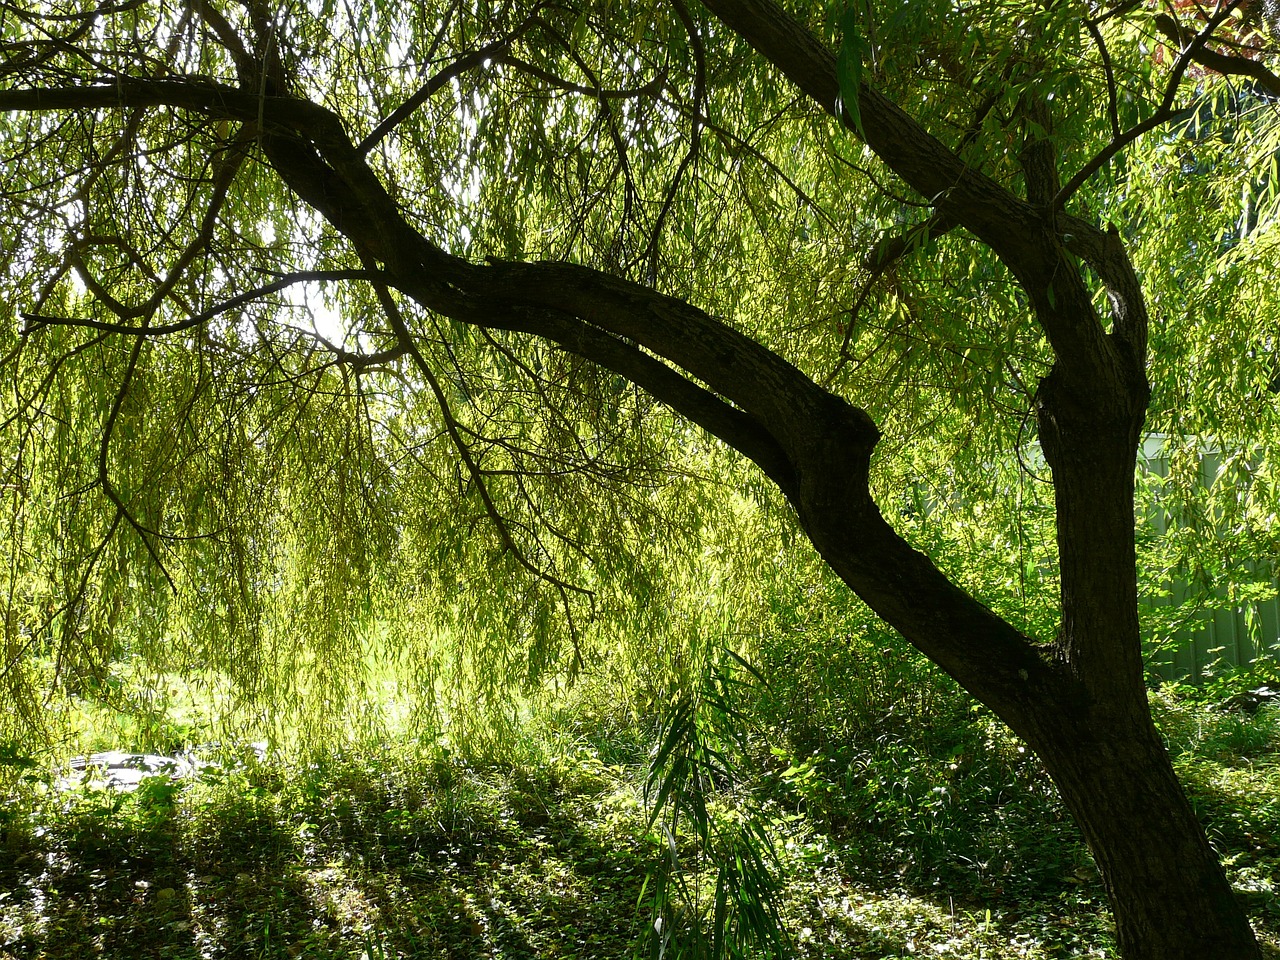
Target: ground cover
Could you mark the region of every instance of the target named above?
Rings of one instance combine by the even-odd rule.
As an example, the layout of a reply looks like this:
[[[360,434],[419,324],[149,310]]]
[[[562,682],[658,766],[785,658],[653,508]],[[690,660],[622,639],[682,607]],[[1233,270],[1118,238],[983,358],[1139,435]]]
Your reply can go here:
[[[644,759],[631,745],[577,739],[554,748],[546,741],[521,761],[477,763],[443,750],[419,751],[388,744],[320,754],[305,762],[250,758],[196,782],[151,778],[129,794],[93,786],[59,791],[48,776],[34,775],[5,807],[0,865],[0,956],[17,960],[77,958],[516,958],[625,957],[662,951],[665,922],[667,955],[679,955],[684,934],[706,907],[711,861],[683,834],[671,845],[646,811]],[[751,779],[719,790],[711,805],[724,817],[749,806],[777,840],[778,910],[791,945],[801,957],[890,958],[924,956],[1004,959],[1115,956],[1102,890],[1073,830],[1042,783],[1037,763],[979,721],[971,738],[957,743],[908,735],[871,739],[856,756],[830,748],[811,751],[803,764],[780,750],[761,758]],[[1223,704],[1157,694],[1154,706],[1188,788],[1272,957],[1280,954],[1280,716],[1270,707],[1251,714]],[[655,879],[670,872],[673,852],[691,880],[688,896],[654,913]]]

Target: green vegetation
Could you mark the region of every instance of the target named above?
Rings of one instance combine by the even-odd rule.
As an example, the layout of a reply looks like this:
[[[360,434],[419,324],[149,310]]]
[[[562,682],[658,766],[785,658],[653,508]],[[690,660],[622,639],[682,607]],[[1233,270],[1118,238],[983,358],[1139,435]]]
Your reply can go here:
[[[198,953],[209,936],[255,952],[557,952],[729,958],[808,953],[1101,952],[1132,960],[1256,960],[1272,931],[1274,715],[1237,695],[1277,676],[1280,449],[1280,18],[1271,0],[419,0],[0,0],[0,768],[16,950],[173,934]],[[132,795],[59,789],[39,772],[99,746],[172,750],[209,741],[228,745],[218,783],[148,782]],[[1151,686],[1179,678],[1179,646],[1211,609],[1230,622],[1236,674],[1194,657],[1197,694]],[[232,745],[263,740],[269,759],[239,767]]]
[[[471,759],[433,743],[362,743],[317,752],[306,760],[240,758],[195,780],[146,779],[130,794],[93,785],[53,787],[44,776],[32,776],[4,809],[0,887],[0,955],[13,960],[103,958],[513,958],[626,957],[659,950],[652,892],[670,864],[666,834],[650,825],[644,787],[647,759],[632,717],[599,715],[589,724],[580,702],[529,725],[502,759]],[[845,645],[843,655],[873,657],[881,664],[867,689],[837,691],[828,704],[841,710],[800,712],[786,689],[753,689],[742,705],[750,755],[733,758],[740,782],[718,784],[704,798],[714,819],[752,806],[774,840],[775,904],[787,943],[799,958],[1066,958],[1116,955],[1099,876],[1039,764],[994,721],[889,634]],[[1252,714],[1182,691],[1153,694],[1153,706],[1188,790],[1271,957],[1280,954],[1280,711],[1266,706]],[[716,862],[698,856],[696,830],[680,830],[676,846],[694,898],[655,906],[674,928],[668,956],[696,956],[695,944],[709,940]]]

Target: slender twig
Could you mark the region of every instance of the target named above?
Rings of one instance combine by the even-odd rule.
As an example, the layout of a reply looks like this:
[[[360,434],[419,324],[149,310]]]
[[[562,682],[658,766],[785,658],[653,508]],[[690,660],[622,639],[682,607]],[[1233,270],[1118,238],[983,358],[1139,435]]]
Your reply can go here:
[[[161,336],[184,331],[198,326],[222,314],[300,282],[321,281],[366,280],[372,282],[382,276],[381,271],[361,270],[331,270],[327,271],[300,271],[288,274],[273,282],[253,289],[224,301],[216,306],[178,322],[153,326],[147,325],[122,324],[85,318],[69,318],[30,313],[20,314],[27,324],[21,332],[24,336],[46,326],[68,326],[92,328],[112,333],[144,337]]]
[[[676,199],[681,184],[687,171],[697,160],[700,152],[702,129],[701,117],[706,96],[706,52],[696,23],[682,0],[673,0],[673,6],[688,36],[694,56],[695,71],[689,148],[683,157],[675,172],[653,229],[644,256],[648,260],[647,277],[650,284],[656,284],[663,228]]]
[[[639,87],[631,88],[604,88],[576,83],[538,66],[508,52],[494,55],[493,62],[510,66],[521,72],[526,73],[562,91],[579,94],[600,100],[640,99],[658,94],[668,81],[665,73],[661,73],[648,82]]]
[[[1055,212],[1061,210],[1065,204],[1083,185],[1091,177],[1122,150],[1145,134],[1174,118],[1178,113],[1174,103],[1185,72],[1214,32],[1244,0],[1232,0],[1205,24],[1204,28],[1184,46],[1174,64],[1160,104],[1152,116],[1112,139],[1110,143],[1085,164],[1067,184],[1060,189],[1050,202],[1049,209]]]
[[[511,32],[495,41],[462,56],[434,74],[398,107],[375,127],[356,147],[357,155],[364,156],[433,96],[440,89],[455,78],[488,62],[496,60],[522,35],[529,30],[536,21],[536,10]]]
[[[1097,23],[1091,19],[1085,18],[1084,23],[1098,49],[1106,80],[1108,92],[1108,115],[1111,125],[1113,138],[1121,136],[1121,129],[1118,114],[1118,96],[1114,71],[1109,52],[1106,45],[1105,40]]]

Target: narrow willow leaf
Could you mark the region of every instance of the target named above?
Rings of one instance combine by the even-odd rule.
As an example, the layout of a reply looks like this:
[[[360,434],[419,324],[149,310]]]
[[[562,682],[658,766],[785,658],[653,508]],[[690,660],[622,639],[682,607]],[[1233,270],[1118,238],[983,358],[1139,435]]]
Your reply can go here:
[[[861,30],[859,14],[853,5],[847,7],[840,20],[842,37],[837,59],[837,71],[841,98],[836,107],[847,113],[855,131],[865,140],[866,134],[862,124],[859,100],[864,64],[871,56],[871,47]]]

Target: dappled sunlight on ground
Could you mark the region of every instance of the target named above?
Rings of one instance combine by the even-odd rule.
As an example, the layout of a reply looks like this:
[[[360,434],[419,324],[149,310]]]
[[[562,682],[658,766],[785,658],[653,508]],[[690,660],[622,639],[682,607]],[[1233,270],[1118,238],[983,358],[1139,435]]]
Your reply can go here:
[[[267,757],[199,777],[145,776],[122,791],[92,780],[68,790],[37,784],[8,809],[0,861],[0,959],[165,957],[180,960],[243,958],[386,960],[393,957],[594,958],[631,956],[654,916],[645,897],[672,851],[648,820],[641,794],[642,767],[604,764],[588,749],[547,762],[473,767],[454,757],[419,760],[393,755],[340,755],[293,767]],[[1068,833],[1048,831],[1031,816],[1011,834],[978,839],[999,853],[1041,831],[1049,859],[1035,877],[1020,877],[1014,855],[1000,867],[957,863],[976,849],[963,830],[1013,829],[1002,815],[949,822],[950,804],[904,808],[905,821],[886,819],[912,794],[899,792],[877,822],[836,821],[839,806],[815,806],[826,794],[782,778],[762,808],[778,841],[779,913],[798,956],[870,959],[922,956],[1011,960],[1115,956],[1111,923],[1097,879]],[[1247,766],[1186,756],[1178,763],[1273,958],[1279,956],[1280,902],[1275,894],[1276,766],[1270,754]],[[669,915],[678,926],[707,905],[714,878],[683,836],[675,847],[687,871],[692,899]],[[952,761],[941,768],[956,791],[968,789]],[[932,773],[923,771],[919,796],[936,799]]]

